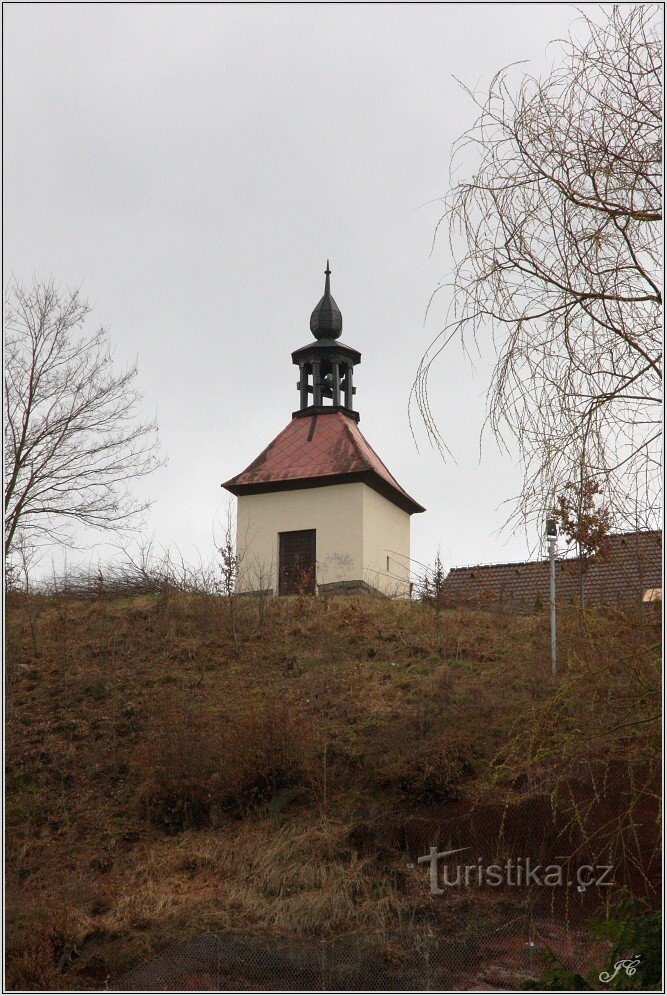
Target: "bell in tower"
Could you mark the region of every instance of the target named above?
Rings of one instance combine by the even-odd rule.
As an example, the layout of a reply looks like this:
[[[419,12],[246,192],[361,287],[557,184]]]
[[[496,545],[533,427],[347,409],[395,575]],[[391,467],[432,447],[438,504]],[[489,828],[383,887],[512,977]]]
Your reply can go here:
[[[353,398],[356,391],[353,385],[353,368],[361,359],[361,353],[339,341],[342,330],[342,315],[330,291],[330,268],[327,260],[324,294],[311,314],[310,327],[315,341],[292,352],[293,363],[299,366],[299,380],[297,384],[300,399],[299,410],[293,413],[295,417],[319,414],[336,410],[341,411],[358,422],[359,416],[354,409]]]

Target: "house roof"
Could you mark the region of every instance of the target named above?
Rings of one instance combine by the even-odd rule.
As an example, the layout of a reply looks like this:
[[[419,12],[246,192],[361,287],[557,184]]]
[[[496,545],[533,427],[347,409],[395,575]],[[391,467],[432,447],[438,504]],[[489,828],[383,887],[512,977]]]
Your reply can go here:
[[[584,602],[617,604],[631,600],[641,600],[646,589],[660,588],[662,581],[662,531],[645,531],[613,534],[608,537],[605,550],[583,562]],[[441,597],[445,604],[455,606],[497,607],[502,606],[532,610],[538,605],[547,606],[549,601],[549,560],[454,568],[448,573],[441,590]],[[578,602],[579,594],[581,561],[577,558],[564,558],[556,562],[557,600]]]
[[[244,471],[223,484],[226,489],[237,495],[296,489],[362,481],[410,514],[425,511],[424,507],[411,498],[398,483],[361,433],[355,421],[339,411],[302,417],[297,415]]]

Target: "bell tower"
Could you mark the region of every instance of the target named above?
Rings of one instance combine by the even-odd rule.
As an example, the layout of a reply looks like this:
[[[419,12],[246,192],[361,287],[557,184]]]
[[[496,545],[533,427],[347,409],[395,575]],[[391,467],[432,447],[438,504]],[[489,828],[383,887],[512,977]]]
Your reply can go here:
[[[299,367],[299,378],[297,385],[299,392],[299,410],[293,413],[293,417],[305,417],[339,411],[358,422],[360,417],[354,409],[354,396],[357,390],[353,385],[353,367],[361,361],[361,353],[339,341],[342,330],[342,314],[331,294],[330,285],[331,270],[327,259],[324,294],[311,314],[310,327],[315,341],[294,351],[292,355],[293,363]]]
[[[291,353],[298,370],[299,409],[292,413],[291,421],[243,471],[222,485],[237,498],[237,549],[242,551],[236,586],[237,592],[288,595],[347,593],[377,594],[403,598],[410,598],[410,516],[425,511],[400,485],[360,431],[354,401],[353,370],[362,358],[358,351],[340,341],[343,317],[331,294],[329,264],[327,260],[324,293],[310,317],[311,342]]]

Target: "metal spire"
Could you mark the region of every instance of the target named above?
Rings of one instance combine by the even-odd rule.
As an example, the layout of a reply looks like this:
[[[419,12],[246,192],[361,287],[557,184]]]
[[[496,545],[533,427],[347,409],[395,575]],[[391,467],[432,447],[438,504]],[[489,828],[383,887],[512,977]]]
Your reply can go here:
[[[331,272],[328,258],[325,272],[325,287],[324,294],[313,311],[310,321],[310,327],[315,338],[320,339],[324,338],[335,339],[340,336],[342,328],[342,318],[339,308],[331,295],[330,286],[330,278]]]

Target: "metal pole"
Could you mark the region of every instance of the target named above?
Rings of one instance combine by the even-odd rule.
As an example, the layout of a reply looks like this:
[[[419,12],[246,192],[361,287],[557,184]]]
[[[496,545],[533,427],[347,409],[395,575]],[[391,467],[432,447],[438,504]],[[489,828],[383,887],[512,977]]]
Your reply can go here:
[[[551,626],[551,666],[552,674],[555,675],[557,671],[557,647],[556,624],[556,578],[555,563],[556,537],[549,537],[550,567],[550,604]]]
[[[337,407],[340,406],[340,370],[338,361],[332,361],[332,382],[333,406]]]
[[[320,379],[320,361],[312,361],[313,375],[313,403],[316,408],[322,405],[322,385]]]
[[[353,371],[353,366],[350,361],[347,366],[345,382],[345,407],[351,410],[353,405],[353,387],[352,383]]]
[[[306,364],[304,362],[299,364],[300,376],[299,384],[300,394],[300,406],[301,410],[305,409],[308,405],[308,376]]]

